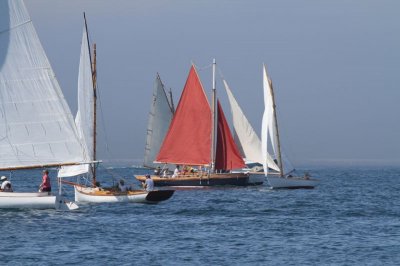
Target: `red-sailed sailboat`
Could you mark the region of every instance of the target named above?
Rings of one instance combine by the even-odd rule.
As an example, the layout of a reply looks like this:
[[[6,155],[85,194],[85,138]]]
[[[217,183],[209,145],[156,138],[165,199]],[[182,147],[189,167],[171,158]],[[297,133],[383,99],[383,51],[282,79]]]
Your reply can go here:
[[[172,164],[182,166],[180,173],[172,176],[165,175],[155,176],[151,176],[156,186],[214,186],[223,185],[244,186],[249,185],[249,175],[246,173],[231,173],[230,170],[243,168],[245,165],[239,150],[234,141],[220,103],[216,101],[215,76],[215,59],[213,65],[213,90],[211,108],[197,72],[194,65],[191,66],[188,77],[179,102],[170,126],[156,159],[157,163]],[[135,176],[139,181],[144,182],[145,176]],[[185,171],[185,167],[190,167],[191,170]]]

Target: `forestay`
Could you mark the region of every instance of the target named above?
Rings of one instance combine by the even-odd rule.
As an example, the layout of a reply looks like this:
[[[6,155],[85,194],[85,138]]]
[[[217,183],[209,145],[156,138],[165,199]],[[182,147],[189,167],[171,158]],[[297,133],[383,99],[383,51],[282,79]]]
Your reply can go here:
[[[84,149],[80,141],[71,113],[32,23],[22,0],[0,0],[0,159],[0,169],[23,168],[36,167],[40,165],[52,165],[82,162],[85,158]]]

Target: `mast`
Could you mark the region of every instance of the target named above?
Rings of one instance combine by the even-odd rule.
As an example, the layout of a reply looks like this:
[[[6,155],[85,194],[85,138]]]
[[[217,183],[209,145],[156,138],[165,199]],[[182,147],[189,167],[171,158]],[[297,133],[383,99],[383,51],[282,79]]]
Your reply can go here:
[[[175,108],[173,100],[172,91],[170,87],[169,92],[169,96],[170,106],[172,114],[176,113],[175,112]]]
[[[93,156],[92,160],[96,162],[96,138],[97,134],[96,130],[97,124],[96,122],[97,118],[97,95],[96,91],[97,83],[96,85],[97,80],[96,59],[96,44],[93,45],[93,61],[92,59],[92,55],[90,49],[90,44],[88,32],[87,22],[85,12],[84,13],[84,18],[88,44],[90,62],[92,74],[93,88]],[[90,165],[92,176],[92,182],[93,186],[96,186],[96,167],[95,163]]]
[[[277,118],[276,109],[275,99],[273,87],[272,82],[268,77],[268,83],[269,81],[271,95],[272,99],[272,103],[274,115],[275,129],[276,138],[277,142],[278,162],[278,166],[280,170],[280,175],[282,178],[284,174],[283,171],[283,165],[282,161],[281,150],[279,134]]]
[[[211,109],[212,113],[212,117],[211,138],[211,172],[213,173],[215,172],[215,168],[216,148],[216,136],[217,122],[216,101],[216,60],[214,57],[212,67],[212,104]]]

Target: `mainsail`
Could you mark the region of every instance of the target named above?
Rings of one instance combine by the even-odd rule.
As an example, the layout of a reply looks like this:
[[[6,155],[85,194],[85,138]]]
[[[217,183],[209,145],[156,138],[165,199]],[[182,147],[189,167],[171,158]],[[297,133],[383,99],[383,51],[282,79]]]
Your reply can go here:
[[[279,142],[279,139],[275,106],[275,102],[273,93],[272,82],[269,80],[266,68],[264,64],[263,69],[263,77],[264,99],[265,110],[264,111],[262,123],[262,152],[265,157],[268,153],[268,144],[270,140],[273,152],[276,156],[278,163],[279,171],[282,176],[286,173],[290,172],[293,169],[287,158],[282,154],[281,149]],[[266,176],[268,172],[268,167],[271,167],[266,160],[263,164]]]
[[[0,159],[0,169],[13,169],[79,163],[85,161],[85,150],[79,139],[72,115],[63,95],[59,85],[22,0],[0,0]]]
[[[224,85],[227,93],[231,108],[233,124],[236,135],[236,141],[238,141],[243,153],[244,158],[247,160],[263,164],[266,158],[269,168],[279,171],[279,168],[274,161],[268,152],[263,157],[261,141],[258,136],[240,107],[228,85],[226,81],[227,80],[223,80]]]
[[[162,82],[158,73],[154,83],[153,96],[149,115],[147,131],[145,148],[144,165],[146,167],[154,168],[158,165],[154,163],[154,162],[159,151],[162,143],[167,132],[173,116],[174,110],[171,102],[169,101]]]
[[[211,131],[211,109],[199,78],[194,66],[192,66],[189,73],[187,80],[170,126],[156,159],[157,162],[168,163],[192,165],[210,165]]]
[[[229,170],[233,169],[244,168],[245,164],[237,146],[236,145],[232,136],[222,108],[220,103],[218,99],[217,104],[218,111],[217,126],[217,144],[216,153],[215,170]]]

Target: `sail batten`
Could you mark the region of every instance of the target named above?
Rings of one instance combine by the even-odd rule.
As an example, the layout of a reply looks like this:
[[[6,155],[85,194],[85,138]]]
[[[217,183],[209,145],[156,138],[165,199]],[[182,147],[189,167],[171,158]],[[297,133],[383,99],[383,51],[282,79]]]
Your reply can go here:
[[[82,162],[84,157],[84,149],[78,137],[71,113],[62,93],[53,71],[31,21],[25,6],[22,0],[0,0],[0,117],[0,169],[17,168],[32,168],[38,165],[61,165],[65,162]]]

